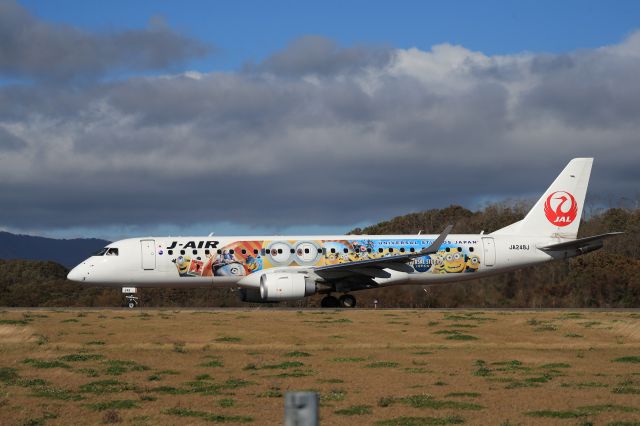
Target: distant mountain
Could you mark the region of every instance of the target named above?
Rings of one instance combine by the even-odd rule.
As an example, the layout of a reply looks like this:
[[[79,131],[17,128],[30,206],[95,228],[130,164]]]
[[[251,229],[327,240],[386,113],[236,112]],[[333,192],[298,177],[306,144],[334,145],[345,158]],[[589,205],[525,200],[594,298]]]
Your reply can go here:
[[[0,259],[7,259],[46,260],[55,262],[70,268],[76,265],[96,251],[109,243],[109,241],[94,238],[88,239],[56,239],[25,235],[18,235],[6,232],[0,232]]]

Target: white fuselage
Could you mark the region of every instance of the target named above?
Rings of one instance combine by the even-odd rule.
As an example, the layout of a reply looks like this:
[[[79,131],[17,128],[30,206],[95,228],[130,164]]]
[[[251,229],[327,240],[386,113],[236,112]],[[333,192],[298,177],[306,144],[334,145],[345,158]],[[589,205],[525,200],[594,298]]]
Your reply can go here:
[[[345,235],[341,236],[251,237],[156,237],[125,239],[106,246],[115,250],[88,258],[69,273],[69,279],[87,284],[118,287],[232,287],[258,288],[260,283],[248,277],[257,273],[309,271],[313,276],[313,268],[420,251],[434,241],[436,235]],[[438,253],[414,259],[405,271],[389,269],[387,278],[373,278],[377,285],[412,284],[433,284],[473,279],[573,255],[569,253],[550,254],[537,248],[563,240],[523,236],[452,234],[442,244]],[[319,283],[323,278],[315,277]]]

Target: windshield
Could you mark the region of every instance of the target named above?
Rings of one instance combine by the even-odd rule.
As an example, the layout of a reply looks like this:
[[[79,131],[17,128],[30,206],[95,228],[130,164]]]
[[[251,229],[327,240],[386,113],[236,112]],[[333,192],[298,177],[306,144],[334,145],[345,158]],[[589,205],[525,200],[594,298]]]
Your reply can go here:
[[[102,256],[106,253],[109,248],[107,247],[101,249],[100,250],[93,254],[93,256]]]

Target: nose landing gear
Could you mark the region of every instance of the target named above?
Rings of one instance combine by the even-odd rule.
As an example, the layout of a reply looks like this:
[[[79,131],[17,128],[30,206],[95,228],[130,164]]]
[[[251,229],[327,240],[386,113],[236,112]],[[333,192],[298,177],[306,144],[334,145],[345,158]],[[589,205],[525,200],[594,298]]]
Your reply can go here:
[[[345,308],[354,308],[356,305],[356,301],[355,297],[349,294],[344,294],[338,298],[330,295],[325,296],[321,301],[321,307],[328,308],[336,308],[340,307]]]
[[[125,305],[132,309],[138,306],[139,304],[139,298],[135,295],[137,292],[137,288],[133,287],[123,287],[122,292],[125,296]]]
[[[127,306],[132,309],[138,306],[139,302],[139,298],[135,296],[131,295],[130,295],[125,296],[125,297],[127,301]]]

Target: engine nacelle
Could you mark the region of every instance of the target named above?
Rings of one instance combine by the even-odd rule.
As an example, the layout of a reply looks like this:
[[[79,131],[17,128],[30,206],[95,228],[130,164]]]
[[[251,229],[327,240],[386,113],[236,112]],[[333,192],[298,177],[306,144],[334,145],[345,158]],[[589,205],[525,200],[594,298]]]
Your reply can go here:
[[[260,296],[263,302],[295,300],[300,299],[315,294],[316,290],[316,286],[315,281],[307,278],[303,274],[291,273],[265,273],[260,278]]]

